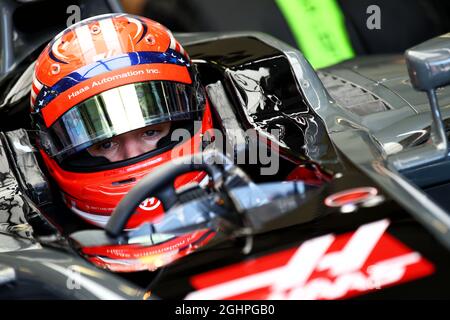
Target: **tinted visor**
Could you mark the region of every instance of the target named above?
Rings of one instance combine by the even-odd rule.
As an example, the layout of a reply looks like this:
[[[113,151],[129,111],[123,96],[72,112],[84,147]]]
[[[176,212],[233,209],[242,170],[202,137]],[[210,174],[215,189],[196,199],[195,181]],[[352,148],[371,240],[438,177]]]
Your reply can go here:
[[[43,146],[51,156],[55,157],[60,161],[67,157],[87,148],[94,144],[121,134],[151,125],[169,121],[186,120],[193,119],[194,114],[204,108],[203,92],[199,92],[198,88],[185,84],[166,81],[152,81],[130,84],[109,90],[88,99],[72,108],[57,120],[41,138]]]

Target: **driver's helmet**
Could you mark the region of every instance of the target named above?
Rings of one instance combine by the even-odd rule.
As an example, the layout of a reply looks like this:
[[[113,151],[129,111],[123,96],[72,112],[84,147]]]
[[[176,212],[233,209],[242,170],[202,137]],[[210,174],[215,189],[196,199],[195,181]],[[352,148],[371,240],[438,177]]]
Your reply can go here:
[[[98,226],[104,226],[120,200],[143,176],[173,157],[194,153],[200,151],[202,134],[212,127],[212,120],[204,89],[199,81],[197,72],[186,52],[169,30],[157,22],[141,17],[125,14],[109,14],[89,18],[71,26],[59,34],[47,45],[36,62],[31,94],[32,118],[38,133],[38,147],[50,174],[59,186],[66,204],[83,219]],[[141,204],[127,226],[133,228],[145,221],[157,219],[164,211],[159,200],[150,196]],[[204,178],[204,173],[198,172],[181,176],[175,182],[175,187],[193,182],[198,183]],[[189,139],[172,141],[172,133],[177,129],[187,129],[191,134]],[[202,126],[193,126],[197,119]]]

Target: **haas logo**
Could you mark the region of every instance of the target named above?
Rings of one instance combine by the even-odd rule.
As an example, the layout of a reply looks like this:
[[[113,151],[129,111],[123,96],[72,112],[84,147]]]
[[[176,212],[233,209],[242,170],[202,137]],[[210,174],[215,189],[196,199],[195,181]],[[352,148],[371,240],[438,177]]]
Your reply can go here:
[[[154,197],[150,197],[152,198],[148,198],[142,202],[139,206],[139,208],[145,211],[150,211],[154,210],[160,206],[161,204],[160,200],[159,200]]]
[[[279,252],[256,259],[209,272],[195,276],[190,279],[194,288],[199,289],[187,295],[186,299],[328,299],[337,299],[346,298],[378,289],[429,275],[434,272],[434,267],[417,252],[413,252],[399,241],[385,232],[389,225],[389,220],[383,220],[364,225],[354,232],[337,236],[330,234],[304,242],[300,247]]]

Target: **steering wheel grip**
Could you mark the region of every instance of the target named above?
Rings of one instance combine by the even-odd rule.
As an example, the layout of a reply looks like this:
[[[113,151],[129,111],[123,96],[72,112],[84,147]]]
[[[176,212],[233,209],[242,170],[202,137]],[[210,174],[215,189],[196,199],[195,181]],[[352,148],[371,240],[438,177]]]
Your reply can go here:
[[[134,186],[120,202],[114,210],[105,228],[106,233],[112,237],[118,237],[124,229],[128,220],[142,202],[150,196],[156,196],[161,202],[165,210],[168,210],[177,200],[174,184],[174,180],[182,174],[194,171],[206,171],[210,177],[214,177],[218,169],[213,165],[208,164],[201,161],[195,161],[196,155],[176,159],[162,166],[148,174]]]

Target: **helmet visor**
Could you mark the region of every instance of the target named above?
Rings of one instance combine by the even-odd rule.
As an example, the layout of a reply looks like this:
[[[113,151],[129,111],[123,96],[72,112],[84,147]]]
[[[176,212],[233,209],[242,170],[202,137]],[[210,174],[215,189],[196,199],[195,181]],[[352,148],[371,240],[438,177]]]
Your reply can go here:
[[[204,108],[204,101],[198,89],[190,85],[167,81],[150,81],[130,84],[115,88],[96,95],[73,107],[57,120],[41,138],[43,146],[51,156],[61,160],[106,139],[152,125],[172,121],[193,119],[194,114]]]

